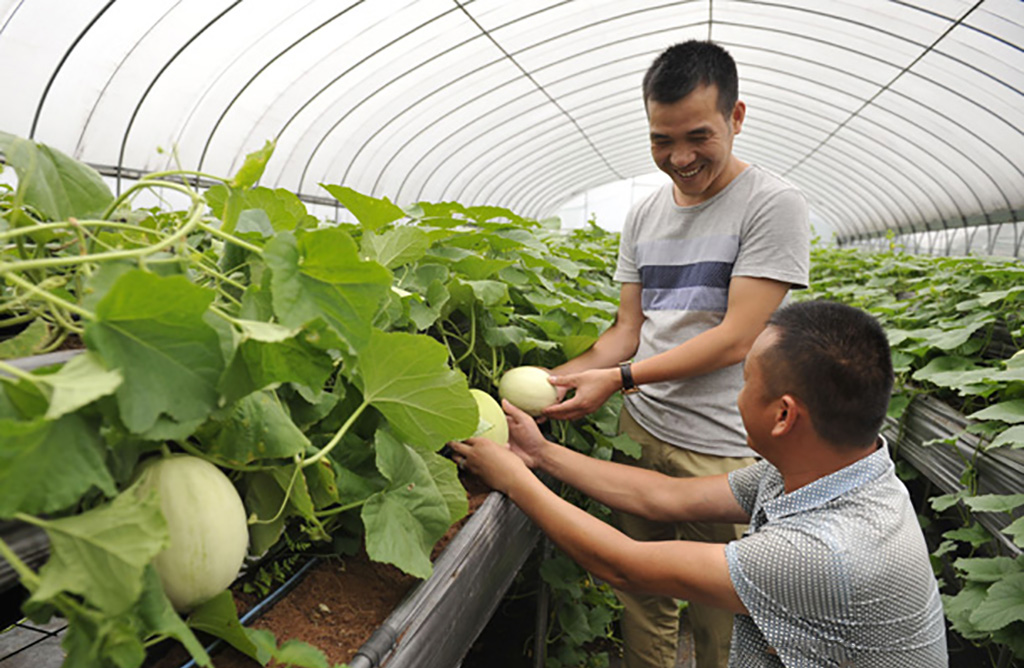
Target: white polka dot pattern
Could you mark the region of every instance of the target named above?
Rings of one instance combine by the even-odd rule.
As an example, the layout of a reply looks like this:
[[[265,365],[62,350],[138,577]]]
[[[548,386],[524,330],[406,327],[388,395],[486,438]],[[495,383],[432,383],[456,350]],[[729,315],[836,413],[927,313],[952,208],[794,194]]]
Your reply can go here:
[[[940,668],[948,665],[942,605],[925,543],[906,489],[897,477],[885,443],[878,451],[841,470],[785,495],[780,472],[765,460],[729,475],[732,493],[752,517],[746,536],[725,546],[732,583],[750,615],[736,615],[729,668],[802,667],[857,668]]]

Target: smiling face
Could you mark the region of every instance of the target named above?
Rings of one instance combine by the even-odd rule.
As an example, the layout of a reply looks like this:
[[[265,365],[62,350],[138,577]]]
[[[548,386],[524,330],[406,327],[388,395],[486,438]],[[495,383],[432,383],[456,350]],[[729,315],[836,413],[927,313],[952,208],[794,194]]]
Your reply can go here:
[[[648,99],[647,105],[652,155],[656,165],[673,179],[676,204],[691,206],[710,199],[728,185],[747,165],[732,155],[733,139],[740,131],[745,114],[745,105],[738,101],[727,119],[719,110],[717,85],[698,87],[680,100],[668,104]]]

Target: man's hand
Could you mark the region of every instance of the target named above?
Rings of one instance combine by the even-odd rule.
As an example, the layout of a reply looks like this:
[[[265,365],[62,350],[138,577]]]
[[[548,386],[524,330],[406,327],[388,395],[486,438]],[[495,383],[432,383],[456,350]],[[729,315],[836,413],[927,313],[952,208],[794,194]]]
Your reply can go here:
[[[447,444],[456,454],[452,457],[459,467],[465,469],[478,476],[491,488],[507,494],[515,483],[517,476],[532,475],[521,457],[513,453],[511,449],[484,437],[473,437],[462,442],[454,441]]]
[[[575,394],[571,399],[554,404],[543,411],[545,417],[556,419],[569,420],[580,418],[593,413],[599,409],[609,397],[621,388],[621,374],[618,367],[586,370],[578,373],[549,377],[549,382],[559,388],[559,395],[563,396],[569,388],[575,388]]]
[[[508,418],[510,449],[521,458],[530,469],[540,467],[544,449],[551,445],[540,432],[537,421],[531,416],[506,400],[502,400],[502,407]]]

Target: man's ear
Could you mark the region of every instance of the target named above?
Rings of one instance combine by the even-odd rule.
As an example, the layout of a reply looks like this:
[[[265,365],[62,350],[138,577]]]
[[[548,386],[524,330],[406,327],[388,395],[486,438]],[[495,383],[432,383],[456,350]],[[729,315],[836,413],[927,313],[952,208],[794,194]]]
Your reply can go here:
[[[775,421],[771,432],[773,436],[780,437],[789,433],[796,425],[799,415],[800,409],[794,397],[788,394],[785,394],[777,400],[777,404],[775,416]]]
[[[734,135],[740,134],[745,117],[746,108],[744,102],[738,100],[735,104],[729,119]]]

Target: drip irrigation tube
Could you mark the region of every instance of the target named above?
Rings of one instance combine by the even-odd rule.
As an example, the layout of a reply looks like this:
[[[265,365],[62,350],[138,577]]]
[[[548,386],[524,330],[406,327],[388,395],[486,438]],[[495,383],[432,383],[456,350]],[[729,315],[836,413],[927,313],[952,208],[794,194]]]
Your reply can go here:
[[[318,557],[313,557],[291,576],[285,582],[238,619],[243,626],[257,619],[279,600],[297,586],[311,569],[320,561]],[[204,648],[209,656],[226,644],[221,638],[217,638]],[[196,668],[195,659],[191,659],[181,666],[181,668]]]

